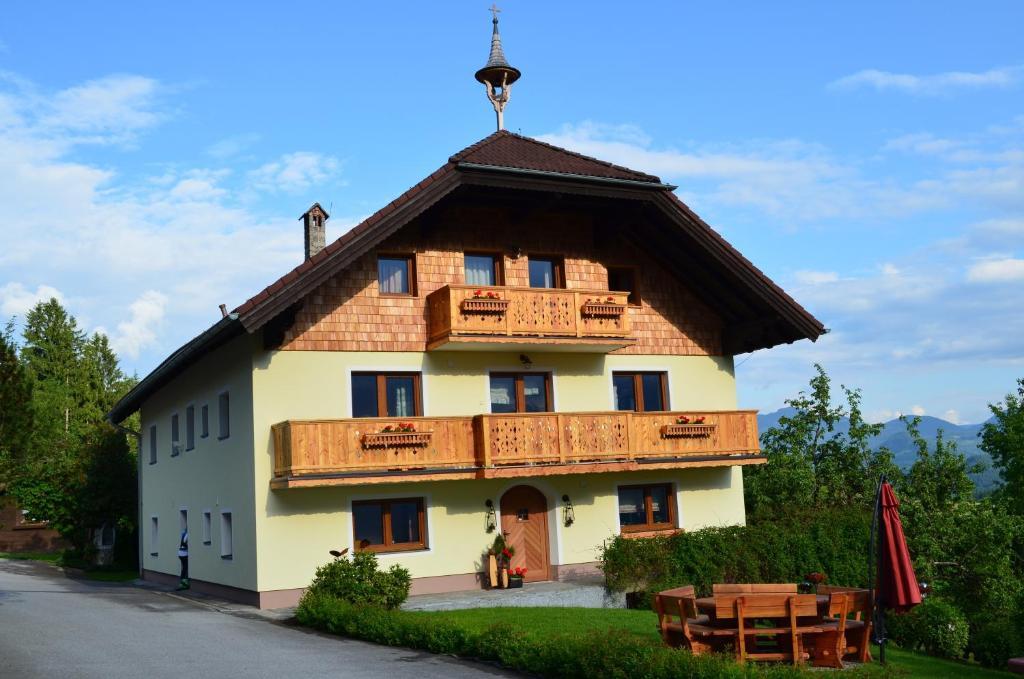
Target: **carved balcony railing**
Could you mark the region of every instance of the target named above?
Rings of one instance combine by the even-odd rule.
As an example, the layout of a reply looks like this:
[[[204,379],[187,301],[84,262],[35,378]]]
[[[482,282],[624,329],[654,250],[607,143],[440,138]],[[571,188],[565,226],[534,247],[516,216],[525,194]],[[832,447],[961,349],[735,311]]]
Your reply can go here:
[[[274,487],[363,483],[415,480],[485,478],[700,466],[720,466],[760,463],[756,411],[710,411],[702,413],[657,412],[653,413],[613,412],[486,414],[469,417],[405,418],[416,430],[411,432],[385,432],[398,423],[384,418],[280,422],[272,427],[274,446]],[[672,429],[681,415],[704,418],[701,431],[679,436]]]
[[[427,295],[428,323],[428,349],[480,348],[481,343],[510,346],[538,344],[553,345],[570,345],[578,349],[605,352],[633,344],[634,339],[631,332],[628,305],[629,292],[584,290],[547,289],[495,286],[447,285]]]

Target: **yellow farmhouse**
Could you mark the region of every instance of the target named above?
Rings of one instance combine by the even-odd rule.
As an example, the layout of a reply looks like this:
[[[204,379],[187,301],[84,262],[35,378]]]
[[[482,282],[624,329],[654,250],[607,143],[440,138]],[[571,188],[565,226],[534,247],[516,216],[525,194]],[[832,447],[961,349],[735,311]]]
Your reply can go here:
[[[822,335],[823,326],[711,229],[657,178],[501,130],[451,157],[441,168],[333,243],[324,243],[326,212],[317,204],[304,214],[306,260],[170,356],[114,408],[113,422],[141,411],[141,546],[145,578],[170,581],[178,572],[177,548],[181,530],[189,528],[192,587],[266,607],[293,604],[332,550],[374,550],[384,566],[397,562],[411,571],[414,593],[479,588],[487,545],[502,531],[517,548],[513,565],[528,567],[527,581],[593,576],[602,544],[615,535],[645,535],[744,523],[743,466],[761,463],[755,412],[737,409],[733,355]]]

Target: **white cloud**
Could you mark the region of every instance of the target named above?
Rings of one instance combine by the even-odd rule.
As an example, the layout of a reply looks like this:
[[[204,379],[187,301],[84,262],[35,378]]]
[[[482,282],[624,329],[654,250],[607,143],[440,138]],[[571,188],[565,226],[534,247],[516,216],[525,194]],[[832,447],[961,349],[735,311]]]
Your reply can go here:
[[[945,411],[942,418],[956,425],[962,424],[959,412],[954,409],[950,409]]]
[[[167,295],[151,290],[145,292],[130,305],[130,318],[117,324],[116,332],[112,334],[103,332],[109,336],[112,348],[119,354],[138,359],[141,350],[154,344],[157,338],[157,333],[165,317],[168,300]]]
[[[250,133],[251,134],[236,135],[220,140],[209,146],[206,150],[207,154],[219,160],[227,159],[238,155],[258,142],[261,138],[260,134]]]
[[[54,287],[46,285],[38,285],[35,291],[28,290],[21,282],[10,282],[0,288],[0,324],[13,315],[22,317],[39,302],[55,298],[59,301],[64,302],[64,295]]]
[[[1024,260],[1010,257],[1005,257],[985,260],[971,265],[968,270],[967,277],[969,281],[977,283],[1003,283],[1024,281]]]
[[[313,185],[321,183],[332,177],[339,168],[339,162],[335,157],[312,152],[296,152],[283,155],[278,160],[265,164],[250,173],[250,180],[255,188],[266,191],[278,191],[293,192],[302,191]]]
[[[848,90],[863,87],[870,87],[880,91],[891,90],[920,95],[939,95],[962,89],[1007,88],[1017,84],[1024,72],[1024,66],[1019,65],[992,69],[982,72],[951,71],[928,75],[916,75],[868,69],[840,78],[829,84],[829,89]]]
[[[925,408],[919,405],[913,405],[911,408],[911,414],[915,416],[925,416],[926,412]]]

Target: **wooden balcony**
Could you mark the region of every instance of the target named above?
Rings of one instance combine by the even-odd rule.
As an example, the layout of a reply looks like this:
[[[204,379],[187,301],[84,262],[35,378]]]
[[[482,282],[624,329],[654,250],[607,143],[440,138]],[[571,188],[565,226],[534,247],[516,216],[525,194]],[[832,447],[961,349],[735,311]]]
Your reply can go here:
[[[493,350],[526,349],[544,344],[549,350],[607,352],[632,344],[627,292],[588,290],[543,289],[500,286],[487,287],[463,285],[448,285],[427,295],[428,331],[428,349]]]
[[[437,480],[541,476],[599,472],[756,464],[765,462],[759,451],[756,411],[710,411],[699,413],[642,413],[622,412],[491,414],[463,417],[406,418],[415,427],[413,432],[385,432],[398,423],[384,418],[280,422],[273,426],[274,466],[273,488]],[[702,423],[680,431],[676,423],[680,415],[705,418]]]

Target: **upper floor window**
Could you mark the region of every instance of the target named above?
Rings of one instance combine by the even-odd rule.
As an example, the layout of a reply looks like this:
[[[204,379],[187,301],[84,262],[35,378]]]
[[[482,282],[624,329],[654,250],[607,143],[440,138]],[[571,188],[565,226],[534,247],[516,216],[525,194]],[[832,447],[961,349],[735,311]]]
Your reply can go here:
[[[190,405],[186,407],[186,450],[193,450],[195,446],[195,411],[194,406]]]
[[[209,408],[208,404],[204,404],[201,409],[200,424],[200,438],[206,438],[209,436]]]
[[[468,285],[491,286],[503,285],[503,275],[501,257],[496,255],[486,254],[472,254],[466,253],[464,257],[465,281]]]
[[[491,413],[548,412],[552,410],[551,379],[550,373],[493,373],[490,377],[490,389]]]
[[[171,418],[171,456],[177,456],[181,451],[179,425],[179,418],[178,414],[173,414]]]
[[[667,375],[663,372],[614,372],[613,377],[614,406],[616,410],[641,412],[662,411],[667,410]]]
[[[218,399],[218,409],[219,427],[218,438],[222,440],[230,437],[230,406],[229,393],[225,391],[219,394]]]
[[[422,415],[421,378],[420,373],[352,373],[352,417],[410,417]]]
[[[157,461],[157,429],[156,425],[151,425],[149,431],[149,463],[154,465]]]
[[[414,286],[415,278],[414,274],[413,257],[409,256],[378,256],[378,281],[380,294],[391,295],[415,295]]]
[[[608,289],[612,291],[629,293],[628,302],[631,306],[641,306],[641,300],[637,282],[637,270],[631,267],[608,267]]]
[[[531,257],[528,262],[529,286],[533,288],[565,288],[563,260],[551,257]]]

